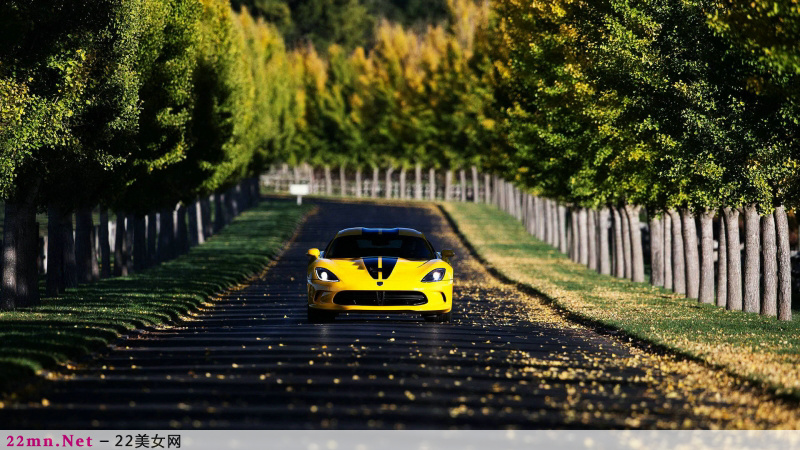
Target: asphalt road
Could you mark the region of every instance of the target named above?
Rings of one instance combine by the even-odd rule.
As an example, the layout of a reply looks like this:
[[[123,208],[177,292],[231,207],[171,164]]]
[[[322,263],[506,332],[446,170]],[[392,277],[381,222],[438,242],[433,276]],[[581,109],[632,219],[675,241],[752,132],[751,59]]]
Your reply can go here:
[[[776,401],[701,365],[643,351],[617,339],[568,322],[543,303],[493,278],[467,251],[444,219],[433,206],[321,203],[282,255],[259,281],[220,298],[194,319],[177,327],[131,335],[107,354],[83,367],[69,370],[16,403],[7,403],[0,416],[6,428],[110,428],[119,429],[210,428],[541,428],[708,427],[775,426],[784,407],[778,403],[772,419],[759,417],[752,409]],[[419,316],[341,315],[333,324],[306,324],[305,271],[307,248],[324,246],[337,230],[353,226],[417,228],[428,236],[436,249],[454,248],[456,277],[454,321],[450,324],[425,323]]]

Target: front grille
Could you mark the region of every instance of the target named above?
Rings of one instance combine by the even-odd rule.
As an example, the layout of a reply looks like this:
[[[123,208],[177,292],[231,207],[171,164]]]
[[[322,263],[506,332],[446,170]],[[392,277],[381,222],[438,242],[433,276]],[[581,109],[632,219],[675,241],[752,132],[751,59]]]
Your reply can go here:
[[[427,304],[427,298],[423,293],[415,291],[341,291],[334,296],[333,300],[333,304],[344,305],[379,306],[415,306]]]

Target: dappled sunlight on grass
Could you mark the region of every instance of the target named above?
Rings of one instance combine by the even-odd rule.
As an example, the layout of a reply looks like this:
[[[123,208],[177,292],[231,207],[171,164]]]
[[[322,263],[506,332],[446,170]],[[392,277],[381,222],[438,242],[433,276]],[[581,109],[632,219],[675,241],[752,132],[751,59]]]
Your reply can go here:
[[[557,305],[579,316],[625,332],[634,337],[663,346],[725,368],[738,375],[764,383],[779,393],[800,397],[800,319],[784,322],[754,314],[728,311],[711,305],[704,305],[664,289],[598,274],[579,264],[574,263],[551,247],[530,236],[521,224],[512,217],[486,205],[466,204],[444,206],[463,234],[482,257],[495,269],[507,277],[543,293]]]
[[[0,389],[6,391],[37,371],[103,348],[127,330],[177,321],[191,310],[197,309],[213,295],[240,282],[263,269],[267,263],[284,245],[309,207],[298,207],[290,203],[263,203],[258,207],[244,213],[220,233],[181,257],[131,276],[109,279],[68,291],[63,297],[44,299],[41,306],[0,313]]]

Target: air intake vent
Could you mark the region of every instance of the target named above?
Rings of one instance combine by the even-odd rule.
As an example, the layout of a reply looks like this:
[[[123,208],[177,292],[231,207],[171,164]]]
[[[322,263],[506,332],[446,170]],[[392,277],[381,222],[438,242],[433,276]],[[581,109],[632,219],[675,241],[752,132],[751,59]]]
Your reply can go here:
[[[423,293],[415,291],[341,291],[334,296],[333,303],[341,305],[380,306],[417,306],[427,304],[427,298]]]

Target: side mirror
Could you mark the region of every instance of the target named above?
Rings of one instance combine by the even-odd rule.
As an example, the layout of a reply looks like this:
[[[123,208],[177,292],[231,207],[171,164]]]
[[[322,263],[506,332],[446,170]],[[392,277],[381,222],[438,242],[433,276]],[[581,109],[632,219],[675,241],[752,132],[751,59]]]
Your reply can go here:
[[[445,260],[449,260],[449,259],[454,257],[455,256],[455,252],[454,251],[449,249],[444,249],[446,250],[442,250],[441,254],[443,259]]]
[[[316,248],[312,248],[308,250],[307,254],[310,258],[311,259],[315,260],[319,258],[320,256],[320,250]]]

